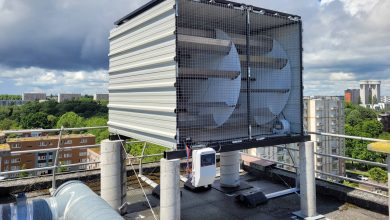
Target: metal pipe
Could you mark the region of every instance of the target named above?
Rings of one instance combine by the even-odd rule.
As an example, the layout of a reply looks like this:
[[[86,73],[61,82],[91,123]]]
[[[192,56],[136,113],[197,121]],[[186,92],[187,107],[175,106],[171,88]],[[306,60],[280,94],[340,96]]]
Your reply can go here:
[[[61,144],[62,133],[64,128],[62,125],[60,130],[59,137],[59,138],[56,151],[54,163],[54,169],[52,171],[53,175],[52,176],[53,180],[52,178],[52,186],[51,190],[54,191],[56,188],[56,171],[57,171],[56,169],[58,165],[58,157],[62,142]]]
[[[146,146],[146,142],[144,142],[143,148],[141,154],[141,156],[139,160],[139,175],[143,175],[142,168],[142,162]]]
[[[12,151],[11,154],[12,155],[26,154],[29,153],[53,152],[57,151],[57,148],[48,148],[46,149],[29,150],[19,151]],[[63,147],[60,149],[67,150],[78,149],[89,148],[100,147],[100,144],[97,144],[93,145],[84,145],[68,147]]]
[[[270,199],[279,197],[290,194],[294,193],[299,192],[299,189],[297,188],[292,188],[288,189],[271,193],[265,195],[267,199]]]
[[[344,138],[359,140],[363,141],[380,142],[389,142],[389,140],[380,139],[370,138],[354,136],[346,135],[336,134],[320,132],[307,132],[308,134],[312,134],[319,135],[335,137]]]
[[[247,113],[248,133],[248,138],[252,140],[252,136],[251,117],[251,90],[251,77],[250,58],[250,34],[251,30],[250,23],[250,14],[251,8],[248,6],[245,7],[246,15],[246,58],[247,82],[246,86],[247,92],[246,96],[247,106]]]
[[[33,129],[15,130],[10,130],[2,131],[3,133],[7,135],[10,134],[17,134],[33,132],[57,132],[61,131],[61,127],[60,129]],[[109,127],[107,126],[94,126],[92,127],[88,127],[70,128],[64,128],[63,131],[77,131],[88,130],[101,129],[105,129]]]
[[[19,170],[11,171],[0,172],[0,176],[2,175],[19,173],[26,172],[31,172],[45,170],[51,170],[55,168],[55,166],[48,166],[50,167],[35,168]],[[94,162],[76,163],[75,164],[61,165],[64,167],[69,167],[83,165],[93,164],[100,163],[100,161],[96,161]],[[163,154],[161,153],[159,154],[144,155],[144,158],[151,157],[159,156],[163,156]],[[128,158],[130,159],[137,159],[141,157],[142,156],[135,156],[133,157]],[[288,165],[287,163],[286,165]]]
[[[359,159],[352,158],[343,156],[330,154],[318,153],[317,152],[313,154],[315,154],[320,156],[324,156],[328,157],[335,158],[343,159],[353,161],[370,165],[382,167],[386,168],[389,165],[377,162],[368,161]]]
[[[324,175],[333,177],[345,180],[352,182],[356,182],[357,183],[366,185],[374,187],[377,187],[383,189],[388,189],[387,186],[376,184],[359,180],[347,177],[337,175],[321,171],[317,171],[315,172]]]
[[[143,175],[139,174],[138,176],[142,181],[146,183],[153,188],[155,188],[159,185],[157,183],[147,177]]]

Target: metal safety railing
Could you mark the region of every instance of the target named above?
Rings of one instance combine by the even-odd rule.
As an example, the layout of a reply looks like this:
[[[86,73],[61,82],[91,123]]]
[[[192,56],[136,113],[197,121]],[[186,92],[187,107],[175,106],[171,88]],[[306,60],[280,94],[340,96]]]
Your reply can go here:
[[[25,154],[38,153],[44,153],[55,152],[53,165],[50,166],[30,168],[14,170],[0,171],[0,176],[12,175],[17,174],[51,170],[52,174],[52,189],[56,189],[56,175],[60,173],[59,168],[80,167],[95,164],[100,164],[100,161],[95,161],[83,162],[68,164],[59,164],[59,156],[60,152],[72,150],[77,149],[100,148],[100,144],[87,145],[71,146],[65,147],[61,141],[64,135],[64,132],[83,131],[90,130],[103,129],[107,129],[109,126],[96,126],[92,127],[67,128],[51,129],[36,129],[14,130],[9,130],[1,132],[7,136],[13,134],[22,134],[34,132],[51,133],[58,133],[58,143],[56,147],[40,149],[25,150],[11,151],[6,155],[13,156],[17,156]],[[144,158],[162,156],[162,153],[145,155],[145,149],[147,146],[146,142],[138,141],[129,141],[125,143],[131,144],[136,143],[143,143],[142,155],[138,156],[130,156],[129,159],[135,159],[139,161],[140,170],[142,170],[142,162]],[[81,172],[87,170],[86,168],[80,169],[80,168],[75,172]],[[98,166],[92,170],[101,169]],[[10,180],[19,179],[17,178],[11,178]],[[33,175],[36,176],[41,176],[39,175]]]
[[[50,148],[31,150],[25,150],[10,152],[10,155],[17,155],[42,152],[56,152],[54,164],[52,166],[15,170],[0,172],[0,176],[11,174],[15,174],[27,172],[27,173],[45,170],[52,170],[53,176],[52,185],[55,189],[56,175],[58,172],[58,168],[63,167],[69,167],[82,166],[101,163],[98,161],[59,165],[58,162],[58,155],[60,151],[63,151],[76,149],[95,148],[100,147],[100,144],[86,145],[63,147],[60,140],[58,146],[55,148]],[[62,136],[64,131],[80,131],[98,129],[107,129],[107,126],[98,126],[94,127],[69,128],[49,129],[41,129],[19,130],[14,130],[4,131],[3,133],[7,135],[14,134],[19,134],[31,132],[59,132],[59,140]],[[389,188],[385,185],[378,184],[349,177],[326,172],[316,169],[315,172],[319,174],[337,179],[356,183],[373,187],[388,190]],[[321,153],[322,152],[314,152],[315,155],[320,156],[339,159],[340,160],[351,161],[376,167],[387,168],[387,164],[376,162],[358,159],[341,155]],[[129,144],[142,143],[143,145],[141,155],[137,156],[131,156],[127,159],[138,160],[139,170],[141,176],[142,174],[143,159],[150,157],[159,157],[164,155],[161,153],[145,155],[145,152],[148,147],[147,142],[132,140],[132,141],[125,142]],[[389,140],[353,136],[320,132],[308,132],[308,134],[340,138],[352,139],[373,142],[385,142]],[[285,161],[279,161],[264,157],[258,157],[261,159],[285,166],[294,168],[295,170],[299,167],[294,163],[288,163]],[[290,151],[298,151],[298,149],[285,146],[273,146],[275,147],[287,149],[292,158]],[[76,171],[78,172],[84,171],[85,169]],[[96,169],[101,169],[97,167]]]
[[[361,180],[345,176],[339,175],[333,173],[325,172],[321,170],[317,170],[317,167],[315,167],[315,173],[325,176],[331,177],[335,179],[344,180],[364,185],[382,189],[389,190],[389,188],[386,183],[386,185],[379,184]],[[314,152],[314,155],[326,157],[333,158],[346,161],[351,161],[375,167],[388,168],[387,164],[376,162],[359,159],[354,158],[341,155],[329,154],[318,152]],[[339,138],[353,139],[358,140],[372,142],[390,142],[390,140],[379,139],[354,136],[328,133],[324,132],[306,132],[309,134]],[[260,159],[264,160],[288,167],[294,168],[295,170],[298,168],[297,164],[291,163],[287,163],[284,161],[280,161],[272,159],[265,157],[257,157]],[[299,150],[295,148],[284,146],[272,146],[275,147],[285,149],[288,151],[294,151],[298,152]],[[322,179],[326,181],[328,179]],[[250,154],[242,153],[248,155]],[[278,167],[283,169],[283,167]]]

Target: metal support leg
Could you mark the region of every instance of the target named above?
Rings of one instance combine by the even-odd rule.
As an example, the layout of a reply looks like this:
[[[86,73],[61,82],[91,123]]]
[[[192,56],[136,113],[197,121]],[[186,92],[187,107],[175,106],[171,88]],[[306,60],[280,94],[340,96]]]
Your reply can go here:
[[[179,164],[180,166],[180,160],[178,159],[171,160],[167,160],[163,158],[160,162],[161,163],[160,167],[161,171],[160,178],[160,219],[180,220],[180,169]]]
[[[231,151],[233,152],[228,152],[220,153],[220,183],[222,187],[236,187],[240,186],[240,152],[238,151]]]
[[[115,209],[119,208],[124,202],[126,195],[126,171],[124,151],[122,145],[123,140],[102,140],[101,145],[101,196],[109,205]]]
[[[299,144],[299,156],[300,164],[299,162],[300,178],[300,204],[302,210],[292,213],[300,218],[305,219],[312,220],[324,218],[324,215],[317,215],[316,204],[316,188],[315,181],[314,158],[314,142],[305,142]]]

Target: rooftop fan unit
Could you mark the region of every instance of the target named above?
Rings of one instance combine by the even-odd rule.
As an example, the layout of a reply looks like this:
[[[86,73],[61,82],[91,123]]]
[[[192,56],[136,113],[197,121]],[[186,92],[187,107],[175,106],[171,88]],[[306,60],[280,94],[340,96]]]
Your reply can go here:
[[[109,104],[109,128],[110,132],[176,149],[189,145],[198,145],[243,148],[276,144],[270,140],[283,140],[283,144],[301,141],[304,136],[302,122],[302,61],[301,22],[300,17],[228,1],[162,0],[154,0],[117,21],[116,26],[110,33]]]

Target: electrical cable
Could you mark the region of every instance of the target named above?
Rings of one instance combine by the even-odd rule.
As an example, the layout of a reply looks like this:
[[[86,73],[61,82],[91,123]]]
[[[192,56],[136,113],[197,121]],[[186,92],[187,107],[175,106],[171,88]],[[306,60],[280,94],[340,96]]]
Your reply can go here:
[[[158,220],[151,205],[149,200],[143,187],[136,171],[129,155],[126,151],[126,149],[122,141],[121,144],[123,149],[126,154],[126,161],[127,159],[130,163],[131,167],[132,168],[138,182],[143,193],[145,197],[149,207],[152,213],[155,220]],[[120,139],[120,135],[117,133],[116,133],[118,137],[119,141]]]

